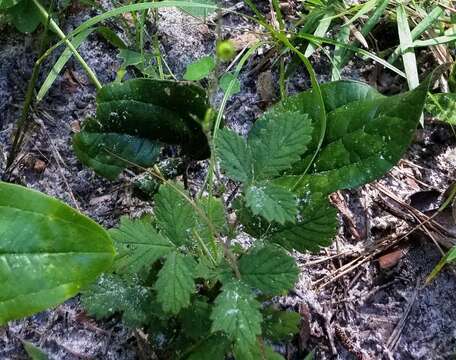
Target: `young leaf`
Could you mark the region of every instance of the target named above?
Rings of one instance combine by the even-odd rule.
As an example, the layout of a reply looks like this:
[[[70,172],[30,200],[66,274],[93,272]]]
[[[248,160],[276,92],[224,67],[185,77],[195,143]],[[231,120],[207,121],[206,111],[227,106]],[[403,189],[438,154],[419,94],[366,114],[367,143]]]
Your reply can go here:
[[[247,206],[249,207],[254,215],[260,215],[270,222],[274,221],[283,224],[286,222],[295,222],[297,213],[297,201],[294,194],[282,187],[266,182],[260,182],[247,188],[245,196]]]
[[[189,64],[183,77],[186,80],[193,81],[197,81],[207,77],[210,73],[215,67],[215,61],[213,57],[209,56],[206,56],[201,58],[193,63]]]
[[[275,112],[267,113],[257,120],[249,135],[248,142],[252,155],[254,167],[254,177],[256,181],[277,176],[280,172],[289,168],[300,159],[300,155],[306,151],[307,145],[311,139],[312,129],[311,122],[307,114],[289,111],[280,113]]]
[[[253,163],[250,151],[245,140],[239,135],[228,129],[221,129],[218,133],[215,143],[217,156],[220,160],[220,165],[227,175],[233,179],[245,183],[251,183],[253,176]]]
[[[106,231],[96,223],[58,200],[20,186],[0,182],[0,276],[2,287],[0,294],[0,326],[10,320],[21,318],[57,305],[76,294],[84,287],[97,278],[100,273],[110,269],[114,255],[114,250],[112,242]]]
[[[157,292],[157,299],[166,313],[177,314],[182,309],[190,305],[190,296],[195,292],[194,271],[197,263],[190,257],[174,252],[167,256],[166,260],[162,268],[158,274],[158,278],[155,284],[155,289]]]
[[[416,88],[419,84],[419,80],[417,64],[416,58],[413,47],[413,40],[411,32],[409,27],[406,10],[403,4],[399,4],[397,8],[397,22],[398,30],[400,41],[400,47],[402,54],[405,72],[407,76],[408,85],[410,90]]]
[[[215,304],[211,316],[212,322],[212,333],[221,331],[226,334],[242,348],[246,348],[255,346],[257,337],[261,332],[261,327],[262,317],[259,310],[260,304],[255,300],[252,292],[246,285],[239,281],[233,281],[223,285],[222,291],[215,300]]]
[[[268,245],[261,248],[254,248],[249,254],[242,256],[239,262],[239,270],[241,274],[242,280],[251,286],[260,290],[264,293],[270,295],[279,295],[291,289],[294,285],[298,278],[299,271],[293,258],[285,253],[280,247],[272,245]]]
[[[135,327],[143,326],[151,316],[153,312],[152,303],[153,305],[152,293],[152,289],[139,285],[137,276],[124,277],[111,274],[104,274],[89,288],[82,294],[81,301],[88,314],[98,319],[106,318],[117,313],[123,313],[123,320],[128,326]]]
[[[226,94],[229,90],[229,96],[235,95],[235,94],[239,93],[241,89],[240,88],[241,85],[239,80],[238,79],[234,74],[230,73],[226,73],[220,78],[219,82],[219,86]],[[231,82],[233,82],[233,85],[231,85]]]
[[[135,220],[131,220],[127,217],[122,217],[120,221],[120,225],[118,229],[111,229],[110,234],[116,245],[118,251],[114,264],[114,268],[117,273],[135,273],[151,266],[160,258],[166,255],[175,249],[175,245],[169,240],[157,232],[150,222],[145,219]]]
[[[155,197],[156,204],[155,211],[156,218],[159,226],[165,235],[177,246],[183,245],[187,243],[192,229],[195,225],[194,211],[191,205],[174,187],[178,187],[182,192],[186,191],[179,185],[175,183],[173,186],[166,184],[161,186],[158,193]]]

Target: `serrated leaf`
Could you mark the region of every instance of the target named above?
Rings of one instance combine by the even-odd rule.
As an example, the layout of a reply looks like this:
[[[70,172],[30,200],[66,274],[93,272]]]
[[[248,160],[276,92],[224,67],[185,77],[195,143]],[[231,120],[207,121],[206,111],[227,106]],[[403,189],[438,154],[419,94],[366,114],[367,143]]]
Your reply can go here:
[[[39,348],[30,342],[22,340],[22,343],[27,354],[31,360],[47,360],[49,359],[47,355]]]
[[[445,122],[452,125],[456,125],[456,93],[441,93],[439,94],[429,94],[425,107],[427,112],[428,112],[434,117],[441,121]]]
[[[81,162],[90,167],[99,175],[111,180],[115,180],[124,169],[134,164],[145,168],[150,167],[156,163],[161,150],[161,144],[145,139],[125,134],[88,132],[83,131],[73,136],[73,149]]]
[[[178,189],[185,194],[185,190],[178,184],[174,182],[173,186],[166,184],[161,186],[158,193],[155,197],[155,214],[157,222],[163,233],[177,246],[179,246],[187,243],[192,233],[192,228],[196,225],[194,211],[191,205],[177,190]]]
[[[262,219],[261,217],[255,216],[244,206],[239,201],[236,205],[240,222],[244,225],[243,230],[255,238],[260,238],[265,241],[269,241],[277,243],[290,251],[297,250],[301,252],[310,251],[317,251],[322,247],[329,246],[336,234],[338,229],[337,210],[331,206],[326,197],[321,194],[315,193],[308,200],[301,199],[302,204],[299,207],[299,214],[297,224],[288,224],[284,226],[276,223],[271,224]]]
[[[97,278],[99,274],[110,269],[114,255],[114,248],[110,237],[102,227],[60,201],[24,187],[0,182],[0,281],[1,285],[0,300],[0,326],[11,320],[21,318],[59,304],[78,293],[81,289]]]
[[[240,82],[236,76],[234,74],[230,73],[226,73],[220,78],[219,83],[219,85],[222,90],[226,93],[228,92],[228,96],[232,96],[240,92],[240,86],[241,86]],[[233,82],[233,86],[232,84],[230,89],[230,86],[231,82]]]
[[[262,316],[259,310],[260,304],[256,301],[252,292],[248,286],[239,281],[233,281],[223,285],[222,291],[215,300],[215,304],[211,314],[212,324],[212,332],[216,332],[221,331],[228,335],[230,339],[236,342],[240,347],[245,348],[255,346],[257,337],[261,332],[261,328]]]
[[[110,234],[116,245],[117,251],[117,255],[115,259],[114,266],[115,271],[119,273],[136,273],[151,266],[160,258],[166,255],[175,249],[175,245],[168,239],[158,233],[152,225],[149,220],[145,219],[131,220],[127,217],[121,217],[119,228],[110,230]]]
[[[291,168],[292,164],[300,160],[300,156],[307,150],[307,144],[311,141],[312,128],[310,118],[305,114],[290,111],[281,113],[273,112],[269,112],[263,115],[255,124],[249,133],[248,142],[252,155],[254,167],[254,176],[255,180],[267,179],[278,175],[284,170]]]
[[[301,205],[300,210],[300,220],[295,224],[287,226],[282,226],[274,227],[266,237],[266,240],[280,244],[289,251],[296,250],[301,252],[310,251],[319,251],[321,247],[329,246],[337,233],[338,226],[337,211],[329,202],[326,197],[321,197],[317,194],[314,194],[314,198],[309,201],[305,204]]]
[[[211,223],[215,232],[220,233],[224,233],[226,226],[225,215],[225,211],[222,199],[217,198],[213,197],[205,197],[198,199],[197,204],[204,213],[207,218]],[[208,227],[207,221],[199,216],[198,217],[198,231],[203,239],[210,237],[210,230]]]
[[[182,309],[190,305],[190,298],[193,293],[195,293],[194,271],[197,263],[190,257],[174,252],[168,255],[162,268],[158,274],[157,280],[155,284],[155,289],[157,292],[157,299],[166,313],[177,314]]]
[[[152,304],[153,306],[152,289],[139,285],[137,276],[123,277],[112,274],[104,274],[88,289],[81,295],[81,300],[84,307],[90,315],[98,319],[106,318],[117,313],[122,313],[125,324],[132,327],[139,327],[144,325],[153,313]]]
[[[267,182],[259,182],[247,188],[245,196],[246,203],[254,215],[260,215],[270,222],[274,221],[283,224],[286,222],[295,222],[297,213],[297,201],[295,196],[291,192],[284,188]]]
[[[258,289],[264,293],[270,295],[279,295],[291,289],[297,280],[299,272],[294,259],[290,256],[286,254],[284,250],[277,246],[269,245],[259,248],[255,248],[246,255],[242,256],[239,262],[239,269],[242,280],[254,288]]]
[[[193,81],[197,81],[207,77],[210,73],[215,67],[215,61],[213,57],[209,56],[205,56],[192,63],[187,66],[186,71],[183,77],[186,80]]]
[[[218,135],[215,141],[216,151],[217,155],[220,160],[220,165],[227,175],[233,179],[245,183],[250,183],[253,177],[253,160],[246,142],[241,136],[228,129],[221,129],[218,133]]]
[[[230,344],[227,338],[219,334],[214,334],[194,348],[192,352],[186,360],[213,360],[224,359],[227,352],[228,352]]]
[[[291,311],[282,311],[269,307],[263,313],[264,318],[263,327],[263,336],[264,336],[273,341],[282,341],[291,340],[292,337],[299,332],[300,326],[301,316],[297,312]]]

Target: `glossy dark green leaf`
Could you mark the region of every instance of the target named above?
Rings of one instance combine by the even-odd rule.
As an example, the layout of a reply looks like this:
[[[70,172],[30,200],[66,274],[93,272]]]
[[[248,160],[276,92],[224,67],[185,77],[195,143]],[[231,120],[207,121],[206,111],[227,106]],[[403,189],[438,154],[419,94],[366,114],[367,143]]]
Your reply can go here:
[[[114,250],[112,242],[106,231],[94,222],[61,202],[38,192],[19,186],[0,182],[0,280],[2,287],[0,294],[0,324],[35,313],[56,305],[73,296],[95,279],[102,272],[110,269],[114,255]]]
[[[430,78],[414,90],[406,93],[390,97],[381,96],[372,90],[368,91],[365,87],[355,83],[350,85],[343,81],[339,86],[344,85],[340,90],[347,86],[355,92],[358,97],[365,96],[364,100],[356,101],[343,105],[347,100],[340,101],[331,100],[332,105],[328,107],[326,135],[320,152],[317,157],[308,174],[301,179],[297,176],[285,177],[277,182],[290,189],[294,189],[300,195],[310,192],[330,193],[339,189],[353,188],[374,180],[383,175],[397,163],[404,153],[411,141],[422,112]],[[297,173],[303,172],[303,168],[312,152],[293,170]],[[294,106],[298,107],[308,96],[294,97]],[[302,111],[309,110],[308,105],[303,104]]]
[[[159,143],[142,138],[125,134],[115,133],[102,133],[81,131],[73,137],[73,148],[80,161],[91,168],[98,174],[112,180],[116,179],[121,172],[132,164],[147,168],[155,164],[161,151],[161,146]]]
[[[97,166],[98,170],[111,176],[116,173],[121,165],[118,158],[105,156],[104,148],[122,150],[131,162],[140,161],[149,166],[156,152],[157,143],[162,143],[180,145],[187,155],[198,160],[207,158],[210,153],[207,139],[202,130],[201,123],[209,107],[204,90],[199,87],[186,82],[146,79],[134,79],[121,83],[115,83],[104,86],[98,93],[97,100],[97,113],[95,119],[90,119],[84,124],[82,132],[74,137],[75,146],[78,155],[83,163],[89,166]],[[100,140],[105,146],[100,145],[96,142],[98,134],[104,134]]]

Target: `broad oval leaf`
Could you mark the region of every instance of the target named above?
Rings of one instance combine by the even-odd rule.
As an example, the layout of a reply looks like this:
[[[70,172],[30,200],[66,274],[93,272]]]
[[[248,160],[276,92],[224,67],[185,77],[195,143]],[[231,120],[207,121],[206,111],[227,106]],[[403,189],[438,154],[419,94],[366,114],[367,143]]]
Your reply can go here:
[[[84,287],[97,278],[100,273],[110,269],[114,255],[113,243],[106,231],[94,222],[61,202],[38,192],[19,186],[0,182],[0,281],[2,288],[0,295],[0,324],[30,315],[56,305],[75,295]]]
[[[140,78],[127,81],[123,83],[115,83],[107,85],[100,89],[97,96],[97,113],[95,119],[89,119],[84,123],[82,132],[74,136],[74,147],[81,162],[88,166],[94,167],[101,175],[115,177],[120,168],[125,168],[126,164],[139,162],[141,166],[148,166],[155,161],[156,150],[160,143],[179,145],[187,155],[197,160],[206,159],[210,153],[208,142],[201,125],[209,106],[207,98],[203,89],[187,82],[180,82],[164,80],[144,79]]]
[[[298,176],[287,176],[281,179],[274,180],[275,183],[297,191],[298,196],[310,192],[319,192],[327,194],[337,190],[356,187],[377,179],[391,169],[403,155],[412,139],[413,135],[422,113],[427,92],[431,77],[421,85],[412,91],[399,95],[388,97],[377,95],[368,97],[364,100],[352,102],[334,109],[328,113],[326,135],[321,149],[308,174],[302,177]],[[293,173],[300,174],[308,162],[311,152],[294,169]],[[304,105],[303,112],[307,109]]]

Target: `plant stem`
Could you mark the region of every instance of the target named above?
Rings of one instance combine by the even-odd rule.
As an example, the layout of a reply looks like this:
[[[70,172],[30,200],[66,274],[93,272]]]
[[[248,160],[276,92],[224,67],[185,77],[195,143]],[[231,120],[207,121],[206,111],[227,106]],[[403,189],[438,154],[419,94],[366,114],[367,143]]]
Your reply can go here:
[[[40,4],[39,0],[32,0],[34,4],[37,8],[41,14],[46,20],[49,24],[49,28],[57,34],[61,40],[63,40],[66,46],[68,47],[87,74],[92,83],[94,84],[97,89],[101,89],[102,85],[98,79],[96,75],[90,67],[81,56],[71,42],[66,36],[54,20],[50,16],[44,7]]]

